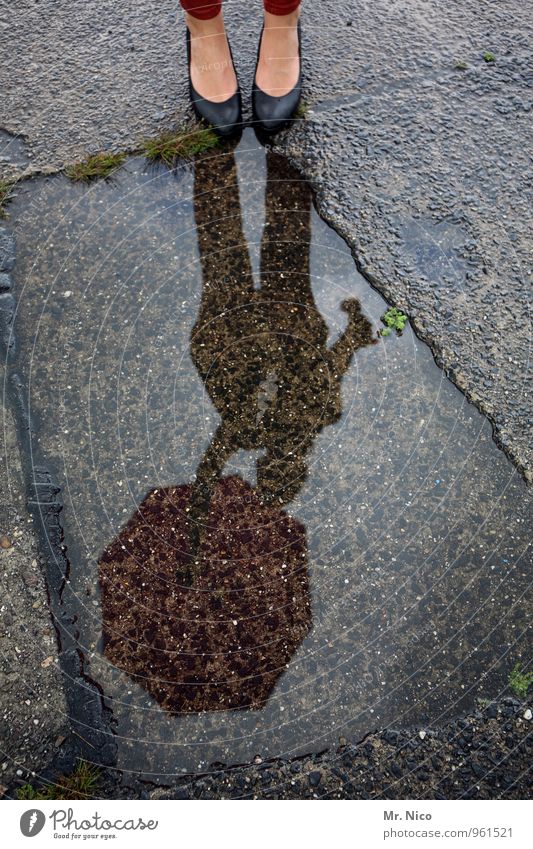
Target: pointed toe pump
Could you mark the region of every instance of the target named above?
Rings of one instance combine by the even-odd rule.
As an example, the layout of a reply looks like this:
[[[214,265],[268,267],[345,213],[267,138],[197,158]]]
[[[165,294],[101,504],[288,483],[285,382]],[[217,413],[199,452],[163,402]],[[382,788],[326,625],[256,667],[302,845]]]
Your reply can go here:
[[[296,84],[287,94],[278,97],[269,95],[260,89],[256,82],[257,68],[259,60],[264,27],[261,33],[257,57],[256,70],[252,91],[252,107],[254,121],[258,129],[268,135],[276,133],[285,127],[293,116],[298,106],[301,97],[302,81],[301,40],[301,27],[299,20],[297,25],[298,41],[299,73]]]
[[[189,90],[189,96],[194,112],[199,119],[207,122],[220,138],[229,138],[235,136],[242,128],[242,104],[240,87],[237,81],[237,91],[226,100],[219,102],[211,101],[201,96],[194,88],[191,77],[191,39],[189,30],[186,29],[186,36]],[[230,46],[230,56],[233,64],[233,58]]]

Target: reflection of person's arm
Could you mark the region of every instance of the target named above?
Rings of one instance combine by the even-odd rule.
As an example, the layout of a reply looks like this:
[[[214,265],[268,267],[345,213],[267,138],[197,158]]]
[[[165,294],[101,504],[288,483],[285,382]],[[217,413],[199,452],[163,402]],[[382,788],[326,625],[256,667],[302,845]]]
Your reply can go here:
[[[359,302],[355,299],[346,299],[341,305],[342,309],[348,313],[349,319],[347,328],[329,350],[329,355],[331,366],[335,374],[342,376],[347,370],[354,352],[360,348],[373,343],[377,341],[372,337],[372,325],[362,313]]]
[[[201,539],[201,533],[207,519],[214,490],[227,461],[236,448],[233,437],[226,425],[222,422],[217,429],[198,467],[195,481],[192,487],[189,509],[191,551],[192,557],[196,556]]]

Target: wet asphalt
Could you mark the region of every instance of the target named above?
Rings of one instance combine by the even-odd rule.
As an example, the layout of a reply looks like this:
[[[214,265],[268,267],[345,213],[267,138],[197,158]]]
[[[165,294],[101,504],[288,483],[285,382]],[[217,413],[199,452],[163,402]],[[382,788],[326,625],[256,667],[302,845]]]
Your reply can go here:
[[[305,100],[310,106],[305,124],[278,141],[319,189],[322,213],[346,236],[365,272],[385,296],[406,310],[452,380],[491,419],[499,442],[529,480],[532,472],[530,265],[528,261],[530,98],[528,84],[528,34],[530,23],[527,6],[511,0],[483,4],[470,0],[459,5],[411,0],[401,3],[344,1],[335,4],[335,17],[328,21],[320,3],[304,9]],[[0,126],[24,139],[30,170],[55,169],[97,150],[132,148],[144,137],[181,125],[187,117],[183,28],[175,2],[147,2],[125,11],[112,2],[23,1],[14,21],[9,20],[7,3],[0,11],[4,31],[10,30],[2,45]],[[234,2],[226,5],[228,27],[244,92],[250,88],[261,10]],[[13,163],[3,162],[3,171],[22,170],[18,141]],[[496,61],[482,59],[489,52]]]
[[[428,342],[439,365],[411,330],[371,346],[358,344],[328,407],[316,382],[313,403],[303,417],[302,474],[268,471],[291,496],[281,496],[282,522],[269,513],[265,524],[304,541],[290,556],[293,613],[275,625],[285,633],[241,711],[194,714],[200,702],[168,687],[156,692],[129,661],[137,611],[105,604],[105,587],[123,585],[127,562],[112,555],[141,505],[159,488],[174,503],[196,497],[187,490],[223,419],[234,436],[260,424],[264,440],[245,441],[225,470],[231,483],[212,497],[261,512],[249,489],[261,488],[259,455],[276,424],[269,411],[289,377],[318,371],[315,352],[297,365],[282,364],[275,344],[247,421],[236,416],[251,370],[243,371],[235,403],[220,407],[230,388],[224,375],[205,368],[190,339],[193,327],[200,329],[199,346],[229,349],[236,374],[257,355],[234,342],[243,325],[216,326],[221,307],[204,298],[210,271],[197,246],[199,219],[208,237],[213,210],[233,219],[241,213],[255,291],[263,271],[260,247],[267,159],[250,132],[236,153],[240,193],[240,213],[221,167],[205,168],[202,180],[213,208],[203,209],[191,169],[172,175],[132,158],[112,182],[83,189],[59,177],[20,184],[7,227],[16,235],[17,348],[9,354],[31,416],[30,447],[62,493],[60,528],[71,571],[59,592],[61,628],[83,655],[83,675],[64,657],[64,679],[77,729],[102,721],[78,713],[85,694],[103,690],[106,718],[93,741],[123,775],[172,783],[182,771],[203,771],[214,761],[228,764],[330,751],[377,728],[439,727],[449,718],[503,694],[514,662],[528,663],[530,495],[521,477],[531,473],[530,315],[527,264],[525,30],[517,4],[493,4],[480,17],[477,3],[453,10],[422,4],[338,4],[336,27],[325,26],[319,9],[308,9],[306,116],[275,144],[311,182],[320,214],[345,238],[346,244],[312,211],[306,260],[304,231],[297,256],[281,256],[281,265],[309,263],[310,315],[320,314],[327,337],[310,317],[310,353],[350,332],[343,300],[356,297],[375,334],[388,301],[405,309],[419,337]],[[127,148],[159,129],[181,125],[187,114],[173,6],[147,3],[126,22],[113,5],[95,15],[93,5],[27,4],[10,38],[32,46],[32,62],[19,64],[9,52],[0,71],[10,77],[1,125],[24,140],[1,133],[0,166],[5,173],[53,172],[91,150]],[[229,29],[248,44],[239,67],[244,79],[251,77],[258,15],[228,3]],[[481,792],[508,796],[523,786],[524,770]],[[239,609],[244,621],[267,616],[245,597]],[[517,473],[492,439],[492,425],[465,400],[465,395],[487,414]],[[158,651],[191,651],[168,632]],[[259,320],[256,307],[246,318],[251,334],[270,332]],[[140,589],[129,591],[127,604],[147,605]],[[176,595],[171,616],[193,604]],[[147,513],[151,526],[169,529],[164,518]],[[499,726],[482,744],[499,746]],[[222,532],[213,524],[215,561]],[[272,793],[291,795],[286,779]],[[163,611],[149,600],[156,625]],[[496,55],[494,64],[481,59],[486,48]],[[230,271],[236,262],[233,242],[228,255]],[[308,778],[293,793],[305,797]],[[218,263],[211,274],[228,274]],[[272,602],[284,608],[274,588]]]

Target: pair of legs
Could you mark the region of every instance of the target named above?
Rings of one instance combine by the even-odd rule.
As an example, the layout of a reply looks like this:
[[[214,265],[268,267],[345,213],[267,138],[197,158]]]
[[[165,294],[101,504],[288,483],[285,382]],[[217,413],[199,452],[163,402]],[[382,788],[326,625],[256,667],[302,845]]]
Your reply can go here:
[[[229,458],[239,450],[265,452],[257,461],[257,491],[263,501],[270,501],[281,507],[292,501],[306,479],[308,458],[316,437],[326,427],[338,421],[342,411],[341,382],[357,350],[372,343],[372,327],[353,297],[341,305],[348,314],[348,325],[332,346],[328,346],[328,327],[315,302],[311,284],[310,258],[312,197],[310,188],[286,160],[270,150],[266,155],[265,219],[261,241],[260,288],[255,290],[250,255],[243,230],[236,162],[232,153],[205,155],[195,162],[194,210],[202,275],[202,295],[198,318],[191,333],[190,354],[221,421],[198,467],[189,505],[190,548],[196,558],[214,494]]]
[[[224,102],[237,91],[237,81],[225,32],[221,0],[210,2],[203,0],[179,0],[186,13],[186,23],[191,35],[191,80],[195,90],[203,97],[212,102]],[[256,75],[256,82],[260,89],[270,96],[281,97],[293,89],[298,79],[299,69],[297,22],[299,17],[300,0],[264,0],[264,29]]]

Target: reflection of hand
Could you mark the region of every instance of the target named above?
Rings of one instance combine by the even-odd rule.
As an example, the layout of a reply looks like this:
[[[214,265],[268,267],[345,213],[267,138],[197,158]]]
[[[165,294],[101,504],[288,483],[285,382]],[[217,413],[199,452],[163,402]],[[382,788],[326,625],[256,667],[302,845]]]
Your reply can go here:
[[[359,301],[355,298],[347,298],[342,301],[341,305],[341,309],[348,314],[351,319],[355,319],[361,315],[361,309]]]
[[[375,338],[371,338],[372,330],[371,324],[362,312],[360,303],[357,298],[346,298],[341,303],[341,309],[348,314],[349,319],[348,328],[352,330],[356,328],[368,335],[368,338],[364,344],[376,344],[378,340]]]

